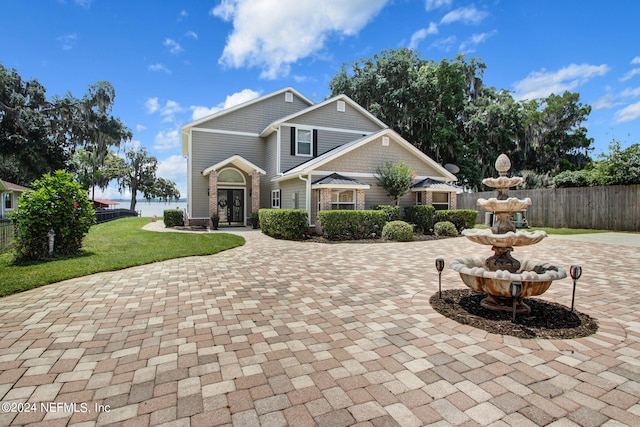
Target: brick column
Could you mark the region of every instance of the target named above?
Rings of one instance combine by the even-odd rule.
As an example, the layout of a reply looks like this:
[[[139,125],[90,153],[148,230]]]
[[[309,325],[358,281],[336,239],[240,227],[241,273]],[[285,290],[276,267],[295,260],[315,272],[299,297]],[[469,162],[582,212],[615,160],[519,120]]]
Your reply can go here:
[[[356,210],[364,210],[365,208],[365,193],[364,189],[357,189],[356,192]]]
[[[426,205],[431,206],[433,202],[432,193],[427,191],[424,191],[423,194],[423,204]]]
[[[450,209],[453,210],[457,209],[457,193],[455,192],[451,192],[450,194],[449,192],[450,202]]]
[[[214,213],[218,213],[218,208],[217,203],[218,205],[217,194],[217,176],[218,174],[216,170],[210,172],[209,177],[209,216]]]
[[[257,170],[252,173],[252,185],[251,208],[251,212],[257,212],[260,208],[260,174]]]
[[[331,189],[327,188],[321,188],[320,191],[320,210],[331,210]]]

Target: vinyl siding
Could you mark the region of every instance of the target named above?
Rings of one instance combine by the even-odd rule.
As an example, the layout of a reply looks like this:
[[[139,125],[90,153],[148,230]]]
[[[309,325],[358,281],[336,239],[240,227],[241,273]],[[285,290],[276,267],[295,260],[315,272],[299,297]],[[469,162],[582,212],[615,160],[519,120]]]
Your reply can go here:
[[[294,94],[293,103],[285,102],[285,94],[282,93],[224,115],[212,119],[198,125],[197,127],[215,129],[254,133],[260,133],[271,123],[277,120],[302,110],[310,106]]]
[[[375,132],[383,128],[374,122],[357,110],[348,104],[346,104],[344,113],[337,111],[337,101],[329,104],[306,113],[295,118],[291,122],[299,123],[303,125],[344,129],[362,131],[370,133]]]
[[[281,208],[286,209],[292,209],[295,207],[293,197],[296,192],[298,193],[298,209],[306,209],[306,182],[297,178],[284,181],[280,182],[281,196]]]

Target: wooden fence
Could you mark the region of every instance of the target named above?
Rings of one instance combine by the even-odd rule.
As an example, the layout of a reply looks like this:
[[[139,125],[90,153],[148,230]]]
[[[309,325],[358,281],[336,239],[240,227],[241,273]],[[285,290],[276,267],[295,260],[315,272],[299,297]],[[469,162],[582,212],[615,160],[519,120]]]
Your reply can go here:
[[[14,237],[15,229],[14,225],[12,221],[0,219],[0,250],[8,246],[11,241]]]
[[[628,185],[624,186],[609,186],[551,189],[509,190],[509,196],[521,199],[529,197],[532,201],[532,205],[528,207],[526,214],[527,219],[530,226],[561,228],[573,228],[598,229],[640,232],[640,185]],[[485,211],[477,206],[476,202],[478,198],[487,198],[496,197],[497,191],[469,193],[458,194],[457,205],[458,209],[474,209],[479,211],[478,223],[483,223],[485,219]]]

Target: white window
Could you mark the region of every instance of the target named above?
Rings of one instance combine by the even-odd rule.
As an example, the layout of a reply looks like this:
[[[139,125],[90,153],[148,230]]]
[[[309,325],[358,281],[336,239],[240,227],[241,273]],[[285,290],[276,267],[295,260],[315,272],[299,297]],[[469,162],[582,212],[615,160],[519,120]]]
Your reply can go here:
[[[340,209],[347,210],[355,210],[355,203],[356,201],[355,190],[332,190],[332,210],[336,210]]]
[[[271,193],[271,207],[274,208],[278,208],[278,210],[281,206],[280,201],[280,190],[272,190]]]
[[[432,195],[432,203],[433,207],[437,210],[448,210],[449,208],[449,193],[441,192],[433,192]]]
[[[312,156],[312,130],[308,129],[297,129],[296,138],[296,155],[303,156]]]
[[[11,193],[5,193],[4,196],[4,205],[5,209],[11,209],[13,208],[12,204],[12,200]]]

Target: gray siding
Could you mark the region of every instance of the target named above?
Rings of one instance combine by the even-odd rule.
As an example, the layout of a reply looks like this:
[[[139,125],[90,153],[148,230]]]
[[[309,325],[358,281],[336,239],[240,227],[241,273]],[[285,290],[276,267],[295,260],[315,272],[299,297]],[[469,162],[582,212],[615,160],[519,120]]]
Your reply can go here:
[[[383,128],[364,115],[359,111],[347,104],[344,112],[337,111],[337,101],[311,111],[295,118],[292,122],[310,126],[326,127],[371,132],[375,132]]]
[[[234,131],[256,133],[262,132],[270,123],[309,107],[309,105],[294,94],[293,102],[285,102],[285,93],[281,93],[274,96],[255,103],[227,114],[212,119],[198,125],[197,127]]]
[[[298,195],[298,209],[306,209],[306,182],[297,178],[280,182],[281,196],[281,208],[286,209],[293,209],[295,206],[293,196],[297,191]]]

